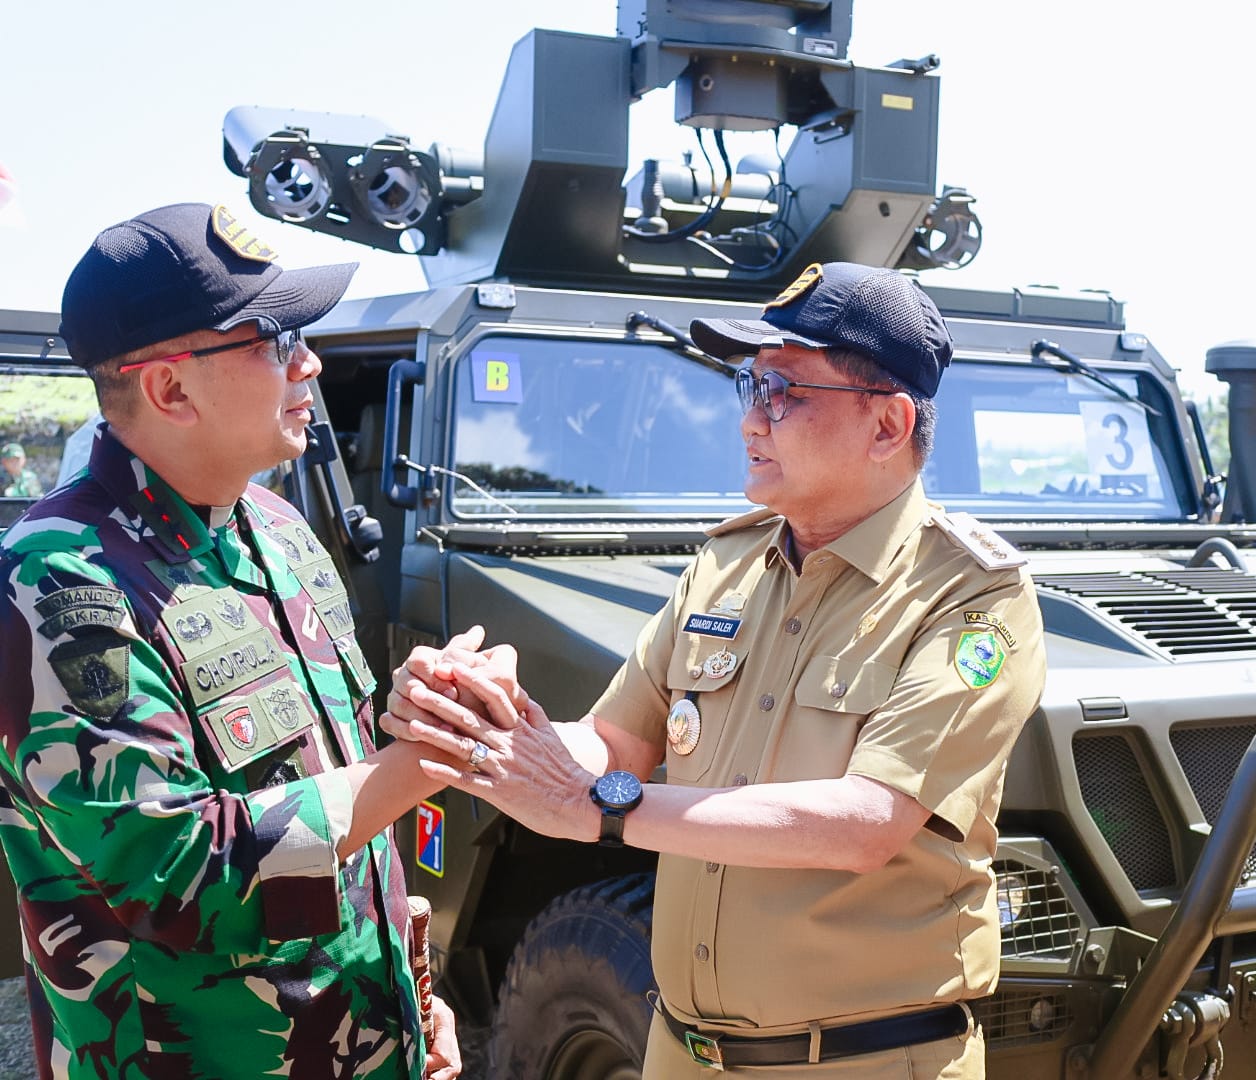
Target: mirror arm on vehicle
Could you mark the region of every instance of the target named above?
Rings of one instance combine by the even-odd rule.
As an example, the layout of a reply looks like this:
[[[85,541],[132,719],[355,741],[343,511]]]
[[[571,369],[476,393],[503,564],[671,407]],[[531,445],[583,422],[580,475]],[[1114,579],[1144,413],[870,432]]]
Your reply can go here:
[[[625,324],[628,332],[635,332],[637,328],[644,325],[656,331],[671,340],[668,347],[704,366],[732,378],[736,374],[737,367],[707,353],[698,348],[688,334],[667,322],[642,310],[638,310],[629,315]]]
[[[1162,415],[1158,410],[1125,391],[1097,370],[1088,365],[1056,343],[1040,339],[1031,345],[1031,352],[1035,360],[1040,360],[1043,354],[1049,354],[1064,362],[1063,366],[1052,364],[1047,365],[1061,371],[1077,373],[1095,382],[1121,398],[1157,417]]]

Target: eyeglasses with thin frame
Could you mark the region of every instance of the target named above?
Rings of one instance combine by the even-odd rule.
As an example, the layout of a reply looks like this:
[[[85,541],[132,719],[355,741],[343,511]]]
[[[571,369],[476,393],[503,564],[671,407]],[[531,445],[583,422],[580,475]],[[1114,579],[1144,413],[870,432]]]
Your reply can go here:
[[[196,357],[202,357],[239,349],[248,348],[265,341],[273,341],[275,345],[275,360],[278,367],[287,367],[292,361],[303,341],[303,336],[300,329],[282,331],[277,334],[267,334],[236,342],[159,357],[152,358],[120,366],[117,371],[122,374],[149,364],[162,361],[173,363]]]
[[[792,381],[775,371],[767,370],[756,376],[749,368],[738,370],[735,376],[735,383],[743,414],[747,413],[757,404],[761,406],[768,420],[774,423],[783,420],[789,409],[788,390],[792,387],[850,392],[881,396],[891,396],[899,392],[891,389],[834,384],[820,384]]]

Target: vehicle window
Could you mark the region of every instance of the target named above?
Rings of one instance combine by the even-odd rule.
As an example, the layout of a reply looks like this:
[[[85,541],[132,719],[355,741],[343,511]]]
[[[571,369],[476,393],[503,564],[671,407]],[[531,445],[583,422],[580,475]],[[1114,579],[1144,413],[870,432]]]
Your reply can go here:
[[[452,482],[452,507],[460,515],[536,514],[632,516],[732,515],[749,507],[743,494],[744,448],[739,432],[740,412],[732,379],[658,345],[496,337],[484,340],[460,360],[456,374],[453,433],[456,469],[482,490],[460,479]]]
[[[928,494],[948,507],[988,517],[1021,520],[1183,520],[1191,504],[1188,482],[1168,402],[1149,376],[1105,371],[1107,376],[1126,393],[1160,411],[1159,417],[1080,376],[1051,369],[957,361],[948,371],[937,396],[938,421],[934,453],[924,472]]]
[[[81,370],[24,369],[9,367],[0,372],[0,451],[6,451],[0,457],[0,529],[7,527],[41,495],[53,489],[87,463],[93,433],[99,418],[93,385]]]

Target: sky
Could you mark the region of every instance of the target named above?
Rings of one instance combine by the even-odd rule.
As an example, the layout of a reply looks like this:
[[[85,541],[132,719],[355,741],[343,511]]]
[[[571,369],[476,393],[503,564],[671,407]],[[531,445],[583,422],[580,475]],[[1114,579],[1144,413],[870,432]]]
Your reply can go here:
[[[979,289],[1050,284],[1067,290],[1104,289],[1125,303],[1127,326],[1150,337],[1194,397],[1217,396],[1225,387],[1204,372],[1205,351],[1217,343],[1256,337],[1252,282],[1252,118],[1256,87],[1247,61],[1256,32],[1256,4],[1202,0],[1191,6],[1141,0],[953,0],[854,0],[850,59],[868,67],[935,52],[942,60],[938,184],[967,187],[983,225],[983,249],[962,271],[929,271],[924,280]],[[283,5],[227,0],[199,9],[165,0],[4,0],[0,5],[0,204],[0,299],[0,307],[56,311],[65,278],[98,230],[154,206],[183,201],[225,202],[277,250],[285,267],[357,260],[362,264],[347,296],[360,297],[422,289],[422,268],[413,256],[379,252],[260,217],[248,203],[246,184],[222,165],[221,120],[237,104],[377,116],[421,149],[433,142],[479,149],[512,45],[534,27],[614,35],[616,0],[374,0],[361,4],[311,0]],[[658,90],[631,110],[629,175],[646,156],[673,159],[696,145],[691,131],[673,124],[671,90]],[[771,151],[769,135],[739,139],[740,151]]]

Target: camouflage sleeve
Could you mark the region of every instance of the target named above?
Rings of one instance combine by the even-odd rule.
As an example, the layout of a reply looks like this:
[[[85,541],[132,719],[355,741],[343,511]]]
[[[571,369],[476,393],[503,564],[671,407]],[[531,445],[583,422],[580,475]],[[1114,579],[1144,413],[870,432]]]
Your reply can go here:
[[[236,793],[216,787],[198,757],[193,725],[176,691],[174,674],[158,651],[139,634],[130,606],[106,570],[77,553],[42,550],[0,564],[0,684],[7,689],[0,707],[3,765],[12,812],[0,821],[38,834],[38,842],[17,846],[62,872],[39,876],[44,898],[71,901],[85,886],[98,893],[133,935],[183,950],[247,953],[260,951],[264,939],[285,940],[336,930],[340,921],[340,878],[328,820],[316,778],[298,780],[257,793]],[[38,604],[54,592],[78,588],[94,590],[72,619]]]

